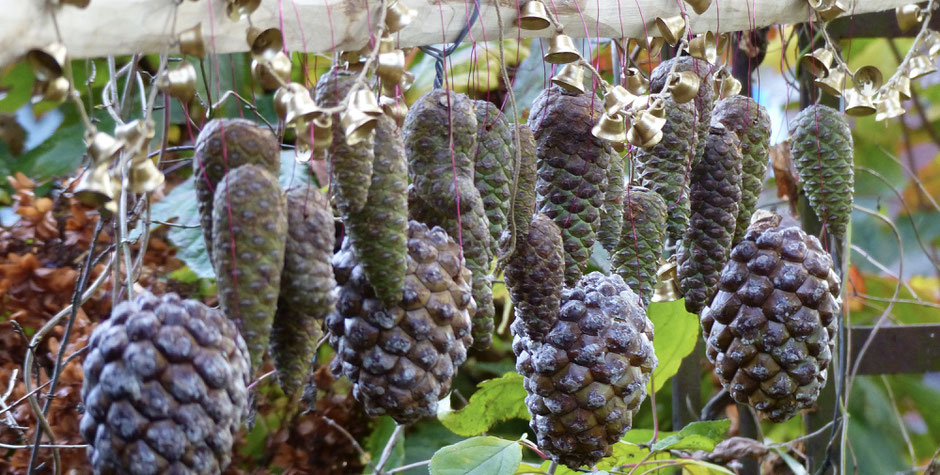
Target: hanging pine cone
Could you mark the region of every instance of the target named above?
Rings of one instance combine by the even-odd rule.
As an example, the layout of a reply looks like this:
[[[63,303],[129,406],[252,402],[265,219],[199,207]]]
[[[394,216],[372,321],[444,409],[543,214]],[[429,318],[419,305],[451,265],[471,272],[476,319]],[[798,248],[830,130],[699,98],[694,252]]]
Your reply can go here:
[[[342,250],[333,257],[333,265],[340,288],[337,310],[328,316],[327,323],[332,346],[336,351],[332,369],[337,374],[342,373],[353,382],[353,394],[363,405],[367,413],[374,416],[387,414],[403,425],[435,414],[438,400],[450,390],[451,381],[457,369],[466,360],[466,350],[471,345],[470,319],[476,308],[470,292],[470,271],[463,265],[458,245],[440,228],[429,229],[423,224],[411,220],[408,231],[408,268],[402,301],[394,306],[385,306],[377,298],[348,240],[344,240]]]
[[[513,133],[512,126],[496,105],[488,101],[474,100],[478,127],[477,134],[478,149],[474,158],[475,166],[475,184],[481,196],[488,220],[491,239],[491,256],[496,254],[499,239],[505,226],[510,203],[510,190],[513,173],[513,163],[515,156],[513,146]]]
[[[809,236],[797,227],[781,227],[779,215],[753,223],[742,241],[732,251],[730,260],[722,272],[719,290],[710,306],[703,311],[701,320],[707,344],[707,354],[722,384],[737,402],[751,405],[775,422],[781,422],[814,403],[827,378],[826,373],[831,357],[838,318],[841,314],[840,281],[832,268],[832,261],[814,236]]]
[[[623,278],[631,289],[636,289],[645,307],[649,305],[656,284],[659,261],[664,251],[666,227],[666,205],[662,198],[655,192],[641,186],[630,186],[625,196],[625,213],[620,240],[611,257],[612,270]]]
[[[790,150],[792,159],[798,171],[802,188],[808,199],[810,206],[831,234],[840,240],[844,237],[849,221],[854,197],[853,141],[850,130],[843,114],[836,110],[823,105],[813,105],[801,111],[791,126]]]
[[[564,285],[564,256],[560,230],[554,222],[544,215],[538,214],[532,218],[527,234],[516,241],[516,251],[508,258],[504,272],[505,283],[513,303],[516,320],[522,321],[524,333],[529,338],[541,340],[553,326],[558,314],[560,303],[560,295]],[[504,249],[508,246],[509,233],[504,233],[504,238],[501,244]]]
[[[755,210],[769,162],[769,139],[771,128],[769,116],[765,108],[749,97],[738,95],[720,100],[714,107],[713,118],[730,130],[734,131],[741,142],[742,162],[741,198],[739,206],[733,243],[737,243],[743,238]]]
[[[716,289],[721,271],[727,261],[734,232],[740,194],[742,160],[739,140],[733,132],[716,122],[712,125],[703,158],[692,170],[692,184],[690,193],[692,214],[688,228],[677,253],[679,287],[684,297],[687,311],[698,314],[708,304]]]
[[[703,157],[705,145],[709,132],[715,95],[713,87],[713,66],[704,60],[687,56],[681,56],[663,61],[652,71],[650,79],[650,90],[654,93],[660,92],[665,85],[669,73],[675,64],[675,72],[682,72],[691,71],[700,77],[700,84],[698,93],[692,102],[694,106],[694,116],[695,128],[694,135],[695,153],[692,159],[692,165],[696,164]]]
[[[235,325],[220,312],[194,300],[182,300],[174,293],[159,298],[146,291],[115,307],[110,318],[101,323],[92,334],[83,364],[84,380],[82,391],[84,409],[79,430],[88,444],[88,456],[95,474],[220,473],[230,464],[234,438],[248,412],[248,387],[251,373],[247,348]]]
[[[602,101],[591,95],[569,93],[556,85],[544,90],[534,101],[527,121],[536,141],[538,158],[537,211],[549,217],[561,228],[566,260],[565,280],[569,286],[577,283],[587,265],[600,225],[600,211],[604,202],[610,156],[614,153],[609,143],[592,135],[591,130],[602,113]]]
[[[513,205],[510,211],[513,219],[516,236],[523,236],[527,234],[530,221],[532,219],[536,204],[537,160],[535,140],[527,124],[519,124],[518,129],[520,141],[520,151],[518,177]],[[509,226],[507,222],[507,230],[510,230]]]
[[[605,191],[605,198],[601,214],[601,222],[598,232],[597,238],[600,243],[609,253],[613,253],[619,242],[623,224],[624,210],[624,160],[617,152],[610,154],[607,178],[607,187]]]

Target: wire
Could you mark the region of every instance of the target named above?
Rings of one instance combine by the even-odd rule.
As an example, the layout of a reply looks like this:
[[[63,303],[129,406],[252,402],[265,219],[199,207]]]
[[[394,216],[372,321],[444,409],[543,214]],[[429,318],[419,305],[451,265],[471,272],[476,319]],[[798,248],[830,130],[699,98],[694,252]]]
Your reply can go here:
[[[456,38],[453,43],[440,49],[429,46],[422,46],[418,48],[428,55],[436,59],[435,70],[436,73],[434,83],[434,88],[439,88],[443,86],[444,72],[444,60],[456,50],[465,38],[474,24],[475,24],[479,16],[480,5],[479,0],[474,0],[474,10],[467,22]]]

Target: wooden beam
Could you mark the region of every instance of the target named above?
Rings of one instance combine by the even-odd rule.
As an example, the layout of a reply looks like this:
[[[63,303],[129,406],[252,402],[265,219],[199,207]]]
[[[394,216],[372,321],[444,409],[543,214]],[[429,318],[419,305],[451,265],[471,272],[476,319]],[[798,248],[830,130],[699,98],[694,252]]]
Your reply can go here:
[[[72,58],[96,57],[137,53],[160,53],[174,38],[170,31],[177,0],[91,0],[90,6],[83,10],[68,5],[55,7],[45,0],[5,1],[0,16],[0,66],[11,63],[31,49],[40,47],[57,40],[51,13],[56,14],[59,30]],[[264,0],[251,19],[254,25],[265,28],[283,26],[287,48],[293,51],[322,52],[357,49],[365,45],[380,4],[379,0]],[[568,35],[580,37],[638,37],[658,34],[654,25],[655,18],[679,15],[679,0],[548,0],[546,4],[554,5]],[[810,18],[808,3],[804,0],[714,0],[710,9],[698,17],[689,8],[691,31],[736,31],[771,25],[803,22]],[[473,0],[399,0],[418,12],[416,21],[399,33],[399,40],[402,47],[436,44],[455,37],[465,24],[473,5]],[[247,21],[233,22],[225,16],[224,0],[198,0],[179,3],[176,32],[201,23],[210,50],[219,53],[246,51],[245,36]],[[514,24],[519,0],[481,0],[480,19],[467,41],[495,40],[498,33],[496,3],[500,7],[507,39],[519,33]],[[843,0],[855,14],[888,10],[907,4],[911,0]],[[523,36],[545,36],[552,32],[546,30],[541,32],[523,32]]]

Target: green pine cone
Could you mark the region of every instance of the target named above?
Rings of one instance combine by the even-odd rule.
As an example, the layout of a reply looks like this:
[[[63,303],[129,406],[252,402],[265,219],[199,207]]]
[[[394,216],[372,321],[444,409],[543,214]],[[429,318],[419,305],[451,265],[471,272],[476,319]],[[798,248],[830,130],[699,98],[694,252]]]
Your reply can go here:
[[[623,278],[631,289],[635,289],[645,308],[649,304],[656,286],[659,261],[664,251],[665,243],[667,208],[665,202],[659,194],[641,186],[630,186],[627,191],[624,198],[625,203],[623,225],[618,245],[612,253],[611,258],[612,270]]]
[[[695,124],[693,103],[678,104],[670,97],[665,99],[666,122],[663,128],[663,137],[660,143],[650,148],[638,148],[634,156],[639,184],[659,194],[667,204],[667,236],[675,242],[681,239],[688,225],[689,215],[689,177],[694,149]]]
[[[229,172],[216,189],[213,210],[213,242],[214,264],[221,306],[227,317],[234,320],[248,347],[253,370],[258,369],[268,345],[272,323],[278,300],[284,260],[287,233],[286,200],[277,178],[257,165],[244,165]]]
[[[691,215],[690,222],[677,253],[678,277],[680,289],[685,299],[685,306],[689,312],[697,314],[708,304],[716,291],[721,272],[729,257],[741,193],[742,160],[739,141],[736,134],[716,121],[711,128],[703,158],[692,170],[691,203]]]
[[[551,219],[541,213],[532,217],[527,235],[517,241],[516,251],[507,261],[504,272],[505,283],[513,303],[516,318],[523,322],[523,329],[526,337],[541,341],[556,322],[560,304],[560,297],[564,284],[564,255],[560,229]],[[502,247],[507,247],[508,234],[504,234],[504,239],[501,243]]]
[[[607,187],[605,191],[605,198],[601,214],[601,222],[597,238],[600,243],[609,253],[613,253],[620,240],[621,230],[623,224],[624,212],[624,160],[617,152],[609,154],[609,165],[607,177]]]
[[[536,142],[538,159],[537,212],[545,214],[561,228],[566,260],[565,280],[567,285],[576,285],[586,267],[600,226],[600,211],[604,201],[604,191],[607,186],[607,171],[612,150],[608,142],[593,136],[591,130],[602,113],[602,102],[593,96],[584,94],[574,95],[556,86],[544,90],[534,101],[528,120]]]
[[[511,213],[512,220],[515,224],[516,236],[523,236],[527,234],[529,225],[534,213],[536,201],[537,163],[536,145],[531,131],[527,124],[519,124],[518,129],[520,141],[520,159],[517,185]]]
[[[512,126],[496,105],[489,101],[477,100],[474,101],[478,126],[477,137],[478,146],[475,158],[475,173],[474,182],[481,195],[488,219],[491,238],[491,253],[495,255],[498,241],[505,226],[509,208],[514,156]]]
[[[227,172],[245,164],[252,164],[260,166],[277,177],[279,169],[279,147],[277,139],[270,130],[261,127],[250,121],[242,119],[213,119],[204,126],[196,139],[193,166],[194,183],[200,220],[208,254],[212,258],[212,223],[214,192],[219,182]],[[224,130],[224,144],[222,138],[223,129]]]
[[[393,305],[401,300],[406,271],[408,211],[407,197],[408,187],[408,167],[401,134],[393,118],[383,115],[379,120],[375,130],[373,173],[366,206],[360,211],[347,216],[344,221],[351,244],[377,297],[387,305]]]
[[[798,171],[802,188],[808,199],[810,206],[831,233],[840,241],[844,237],[849,221],[854,197],[853,141],[850,130],[843,114],[827,106],[819,105],[806,108],[799,114],[791,128],[790,150],[792,159]]]
[[[339,113],[332,116],[332,144],[329,150],[329,162],[336,206],[343,217],[361,210],[366,204],[373,171],[373,146],[368,140],[352,145],[347,144]],[[332,107],[337,105],[345,98],[355,81],[356,75],[349,71],[333,69],[319,77],[316,87],[316,103],[323,107]]]
[[[335,231],[332,208],[327,197],[311,186],[293,187],[287,194],[287,221],[288,231],[285,249],[285,263],[281,278],[281,287],[277,311],[271,328],[270,347],[276,370],[278,382],[285,394],[292,395],[303,387],[313,368],[317,343],[322,336],[321,322],[336,304],[333,290],[336,286],[331,264],[335,240]]]
[[[682,56],[661,62],[652,72],[650,80],[650,88],[652,92],[657,93],[661,91],[665,84],[668,75],[674,64],[676,64],[676,72],[692,71],[698,75],[701,80],[698,93],[693,101],[696,127],[695,128],[695,154],[692,161],[693,165],[699,162],[703,155],[711,121],[713,105],[716,98],[713,88],[713,76],[712,72],[713,66],[703,60],[687,56]]]
[[[769,137],[771,130],[770,118],[765,108],[749,97],[737,95],[719,100],[713,111],[713,117],[727,128],[735,132],[741,142],[742,166],[741,200],[737,217],[733,245],[742,240],[755,210],[769,162]]]

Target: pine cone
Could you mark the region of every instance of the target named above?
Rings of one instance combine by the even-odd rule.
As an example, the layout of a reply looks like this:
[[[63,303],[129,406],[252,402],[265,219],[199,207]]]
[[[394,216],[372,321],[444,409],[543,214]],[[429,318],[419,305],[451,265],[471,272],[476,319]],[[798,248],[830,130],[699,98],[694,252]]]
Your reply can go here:
[[[617,153],[611,153],[607,177],[607,187],[605,191],[605,198],[601,214],[601,222],[598,232],[597,239],[609,253],[613,253],[620,240],[621,230],[623,225],[624,211],[624,159]]]
[[[706,61],[688,56],[681,56],[661,62],[652,72],[650,79],[650,90],[654,93],[660,92],[665,85],[668,75],[674,64],[676,64],[676,72],[692,71],[700,77],[700,84],[698,92],[693,101],[694,106],[695,138],[695,153],[692,159],[692,165],[697,164],[703,156],[710,126],[715,95],[713,87],[713,76],[712,72],[713,66]]]
[[[373,172],[373,147],[369,141],[363,141],[353,145],[348,145],[339,112],[332,116],[332,144],[329,150],[329,162],[336,206],[344,218],[348,215],[362,210],[366,203]],[[348,94],[355,82],[356,73],[338,69],[332,69],[320,76],[316,86],[316,103],[323,107],[332,107],[338,105]]]
[[[685,307],[689,312],[698,314],[710,301],[716,289],[721,271],[727,261],[730,251],[741,192],[740,191],[742,162],[739,139],[733,132],[716,121],[711,128],[703,158],[693,169],[691,177],[692,184],[690,193],[692,214],[690,222],[677,253],[678,277],[679,285],[685,300]]]
[[[523,322],[525,335],[540,340],[547,334],[557,320],[564,277],[564,256],[560,230],[554,222],[544,215],[538,214],[533,217],[527,234],[516,241],[516,251],[508,258],[504,272],[505,283],[513,303],[516,319]],[[509,235],[507,231],[501,244],[504,249],[508,246]]]
[[[838,316],[841,314],[840,281],[832,268],[832,261],[814,236],[809,236],[797,227],[780,227],[777,220],[758,221],[750,227],[743,241],[734,248],[729,262],[722,272],[719,290],[710,306],[703,311],[701,319],[707,344],[707,354],[722,384],[737,402],[749,404],[775,422],[781,422],[813,404],[826,382],[826,371],[831,359]]]
[[[477,134],[478,147],[475,157],[475,184],[481,196],[488,220],[491,239],[491,254],[496,255],[498,242],[505,226],[510,203],[510,191],[513,174],[513,162],[515,158],[513,143],[513,133],[512,126],[496,105],[488,101],[474,100],[478,127]]]
[[[284,193],[275,177],[260,167],[253,165],[244,165],[229,172],[216,189],[213,214],[213,240],[214,264],[221,306],[226,316],[235,321],[248,346],[253,369],[257,369],[268,346],[271,327],[279,295],[287,232],[286,202]]]
[[[844,236],[849,222],[854,197],[853,141],[850,130],[843,114],[836,110],[823,105],[807,107],[799,114],[791,128],[790,150],[792,159],[797,169],[803,189],[813,210],[830,232],[840,241]]]
[[[537,211],[549,217],[561,228],[566,258],[566,282],[569,286],[577,283],[587,265],[600,225],[600,211],[604,202],[610,156],[614,153],[608,142],[593,136],[591,130],[602,113],[602,101],[591,95],[582,94],[574,95],[556,86],[544,90],[535,100],[530,112],[528,123],[536,141],[538,158]]]
[[[471,345],[470,319],[476,308],[470,293],[470,272],[462,263],[459,246],[440,228],[429,229],[423,224],[411,220],[408,231],[408,268],[402,301],[396,306],[384,306],[377,298],[350,246],[349,240],[344,240],[342,250],[333,257],[333,265],[340,288],[337,310],[328,316],[327,323],[332,346],[337,350],[332,364],[334,373],[342,373],[353,382],[353,394],[364,406],[368,414],[375,416],[387,414],[403,425],[436,413],[437,401],[447,393],[456,370],[466,360],[466,350]]]
[[[220,312],[193,300],[181,300],[175,293],[159,297],[145,291],[130,301],[123,302],[93,331],[83,366],[84,378],[82,397],[85,410],[81,418],[80,432],[89,445],[88,457],[96,474],[219,473],[229,465],[234,438],[247,414],[250,371],[247,348],[235,325]]]
[[[525,377],[526,404],[533,417],[529,424],[536,433],[538,446],[554,460],[573,469],[586,465],[590,466],[611,453],[612,448],[632,426],[632,419],[646,395],[646,385],[657,362],[652,343],[653,328],[636,296],[618,275],[605,276],[598,272],[592,272],[581,279],[577,286],[563,290],[558,320],[544,340],[531,340],[517,359],[517,366]]]
[[[637,291],[644,307],[648,306],[652,297],[657,280],[657,273],[659,262],[665,248],[666,218],[666,204],[657,193],[641,186],[630,186],[625,196],[626,204],[620,240],[611,257],[612,270],[624,279],[628,286]]]
[[[536,147],[531,131],[526,124],[519,124],[518,128],[520,140],[520,160],[518,174],[518,179],[515,196],[511,213],[515,227],[516,236],[525,236],[528,232],[528,227],[534,213],[536,201],[537,162]]]
[[[271,329],[271,352],[277,372],[278,382],[285,394],[291,395],[302,388],[311,373],[315,358],[316,346],[322,335],[321,321],[333,310],[336,298],[332,290],[336,287],[331,265],[335,236],[332,208],[327,197],[311,186],[293,187],[287,194],[287,236],[285,250],[285,260],[277,309]]]
[[[227,172],[245,164],[257,165],[277,177],[280,165],[278,141],[271,131],[245,119],[213,119],[204,126],[196,139],[193,166],[194,183],[200,220],[208,254],[212,259],[212,223],[214,191]]]

